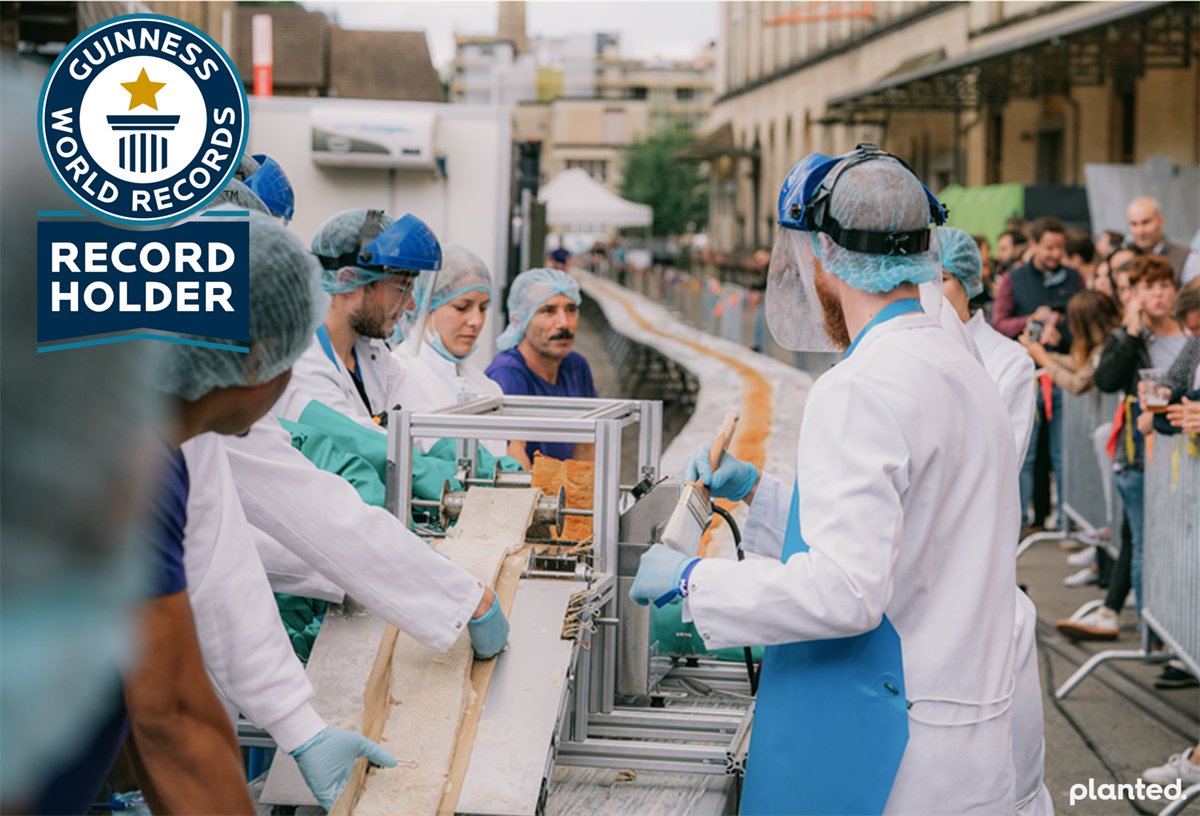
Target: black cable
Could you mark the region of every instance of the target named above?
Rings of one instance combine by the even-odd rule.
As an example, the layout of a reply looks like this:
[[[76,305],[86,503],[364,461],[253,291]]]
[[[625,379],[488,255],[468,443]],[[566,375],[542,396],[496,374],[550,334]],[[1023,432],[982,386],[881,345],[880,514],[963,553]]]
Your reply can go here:
[[[743,561],[745,556],[741,546],[742,542],[740,530],[730,513],[714,503],[711,507],[715,513],[725,520],[730,527],[733,537],[738,561]],[[751,696],[756,695],[758,684],[758,673],[755,667],[751,647],[744,647],[744,654],[750,686]]]
[[[1037,642],[1043,661],[1045,682],[1051,702],[1059,712],[1079,735],[1085,744],[1102,763],[1119,786],[1128,784],[1119,769],[1095,742],[1073,715],[1068,712],[1054,693],[1055,685],[1049,653],[1039,636]],[[1130,798],[1129,802],[1136,812],[1145,816],[1154,816],[1157,812],[1144,807],[1136,799]]]

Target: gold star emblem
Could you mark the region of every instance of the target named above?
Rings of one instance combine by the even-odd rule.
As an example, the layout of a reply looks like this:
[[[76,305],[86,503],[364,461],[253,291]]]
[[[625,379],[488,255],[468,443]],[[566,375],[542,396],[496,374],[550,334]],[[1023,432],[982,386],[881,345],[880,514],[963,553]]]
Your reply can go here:
[[[131,95],[129,110],[144,104],[158,111],[155,95],[167,83],[154,82],[149,79],[143,67],[137,81],[120,83]]]

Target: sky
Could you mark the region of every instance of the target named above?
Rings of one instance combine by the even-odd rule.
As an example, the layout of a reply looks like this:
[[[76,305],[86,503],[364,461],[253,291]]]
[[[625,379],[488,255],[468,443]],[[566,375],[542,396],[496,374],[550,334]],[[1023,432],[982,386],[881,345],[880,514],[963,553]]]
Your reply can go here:
[[[695,56],[702,45],[717,38],[718,26],[718,2],[638,2],[634,0],[610,0],[606,2],[559,0],[553,2],[527,2],[526,7],[527,33],[531,36],[557,37],[600,31],[619,31],[622,56],[636,58],[688,59]],[[440,70],[454,59],[454,35],[485,35],[495,33],[498,14],[498,2],[449,2],[445,0],[393,0],[386,2],[302,2],[306,9],[324,11],[334,23],[349,29],[425,30],[434,65]]]

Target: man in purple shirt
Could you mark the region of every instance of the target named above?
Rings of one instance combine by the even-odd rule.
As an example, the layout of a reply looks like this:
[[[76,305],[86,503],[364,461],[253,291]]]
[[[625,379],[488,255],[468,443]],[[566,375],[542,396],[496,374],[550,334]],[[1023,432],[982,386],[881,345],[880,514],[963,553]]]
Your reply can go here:
[[[497,340],[497,346],[501,349],[486,370],[486,374],[500,385],[505,394],[535,396],[596,398],[597,394],[587,360],[572,349],[578,322],[578,307],[581,302],[580,286],[562,270],[544,268],[527,270],[513,281],[508,297],[509,325]],[[594,460],[594,445],[513,440],[507,453],[529,468],[536,451],[557,459]]]

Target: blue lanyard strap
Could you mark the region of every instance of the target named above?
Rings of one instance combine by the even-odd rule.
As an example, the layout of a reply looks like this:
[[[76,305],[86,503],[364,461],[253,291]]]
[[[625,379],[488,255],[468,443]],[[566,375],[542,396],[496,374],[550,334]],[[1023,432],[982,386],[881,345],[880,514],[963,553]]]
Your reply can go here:
[[[916,298],[906,298],[890,303],[874,316],[855,338],[843,356],[843,360],[847,359],[854,351],[859,343],[873,327],[905,314],[918,312],[923,313],[923,309],[920,300]]]
[[[328,357],[334,364],[336,370],[340,371],[341,367],[339,363],[326,328],[324,324],[321,324],[316,331],[317,338],[322,348]]]

